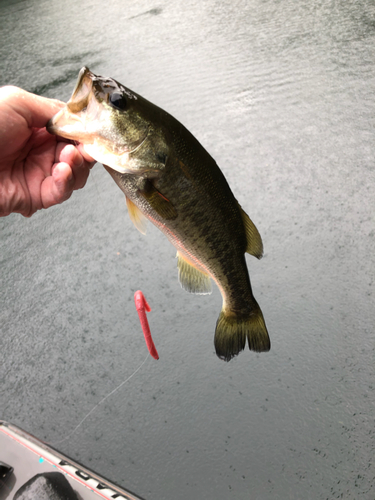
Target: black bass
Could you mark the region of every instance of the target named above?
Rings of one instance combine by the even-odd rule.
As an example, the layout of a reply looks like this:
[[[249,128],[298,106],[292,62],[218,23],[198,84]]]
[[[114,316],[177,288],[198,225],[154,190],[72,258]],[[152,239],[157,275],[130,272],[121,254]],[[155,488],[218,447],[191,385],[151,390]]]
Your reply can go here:
[[[214,342],[217,355],[227,361],[244,349],[247,341],[250,349],[259,352],[270,350],[270,340],[261,310],[253,295],[245,258],[245,251],[260,259],[263,253],[262,240],[255,226],[236,200],[224,176],[214,160],[186,128],[169,114],[113,79],[95,75],[86,68],[82,68],[71,98],[65,107],[48,122],[47,129],[52,134],[79,141],[91,157],[103,164],[125,195],[130,217],[137,228],[144,234],[147,219],[157,226],[177,249],[179,282],[184,289],[192,293],[202,294],[211,293],[211,278],[216,282],[222,294],[223,306],[217,322]]]

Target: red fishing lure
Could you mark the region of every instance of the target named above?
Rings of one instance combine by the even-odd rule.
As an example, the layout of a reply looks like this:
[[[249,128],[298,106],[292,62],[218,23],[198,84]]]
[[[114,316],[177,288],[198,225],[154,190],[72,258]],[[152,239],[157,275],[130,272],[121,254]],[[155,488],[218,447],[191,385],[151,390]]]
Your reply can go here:
[[[153,341],[146,313],[152,311],[144,296],[141,290],[135,292],[134,296],[135,304],[138,314],[143,332],[145,339],[147,347],[151,356],[155,359],[159,359],[159,356]]]

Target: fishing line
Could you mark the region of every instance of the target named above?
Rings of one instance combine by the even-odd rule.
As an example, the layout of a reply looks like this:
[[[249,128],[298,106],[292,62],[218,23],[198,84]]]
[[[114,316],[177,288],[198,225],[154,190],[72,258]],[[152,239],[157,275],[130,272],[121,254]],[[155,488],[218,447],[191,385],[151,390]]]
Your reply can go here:
[[[74,433],[78,430],[91,414],[102,404],[111,396],[116,392],[124,385],[132,379],[136,374],[143,366],[146,362],[150,354],[149,352],[144,360],[133,373],[122,382],[114,389],[97,403],[85,416],[71,432],[67,436],[60,440],[49,444],[53,446],[62,443],[71,438]],[[104,200],[100,191],[98,188],[97,181],[93,172],[91,168],[90,177],[101,203],[104,205]],[[78,142],[74,141],[77,146]]]
[[[71,432],[70,434],[63,439],[49,444],[53,446],[54,445],[59,444],[71,438],[71,437],[81,426],[88,417],[105,401],[112,395],[116,392],[134,376],[143,366],[146,362],[149,356],[149,352],[145,359],[133,373],[108,394],[97,403],[86,415]]]

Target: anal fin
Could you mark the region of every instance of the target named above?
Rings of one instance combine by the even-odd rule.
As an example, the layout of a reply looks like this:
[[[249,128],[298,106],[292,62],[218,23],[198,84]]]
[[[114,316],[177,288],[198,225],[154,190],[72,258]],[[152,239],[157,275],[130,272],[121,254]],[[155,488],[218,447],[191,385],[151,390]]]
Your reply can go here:
[[[201,294],[209,294],[212,292],[211,281],[209,275],[199,270],[186,260],[187,259],[178,252],[177,251],[177,256],[178,262],[177,262],[179,282],[180,282],[182,288],[190,293]]]

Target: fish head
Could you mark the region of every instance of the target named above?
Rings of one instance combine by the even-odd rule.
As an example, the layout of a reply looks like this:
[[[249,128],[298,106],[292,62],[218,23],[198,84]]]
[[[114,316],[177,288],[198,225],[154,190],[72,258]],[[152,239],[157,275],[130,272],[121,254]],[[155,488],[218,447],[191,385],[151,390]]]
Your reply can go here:
[[[155,113],[150,112],[150,106],[156,107],[140,96],[113,79],[96,75],[90,71],[87,67],[83,67],[79,73],[77,82],[71,97],[66,106],[50,119],[47,125],[48,132],[81,143],[88,154],[97,161],[121,173],[134,173],[163,168],[163,160],[167,154],[167,141],[160,127],[155,126]]]

